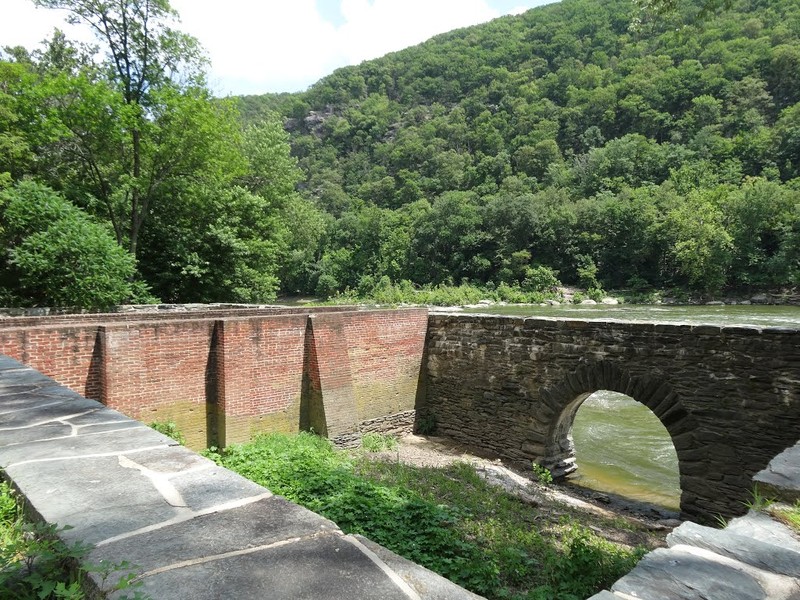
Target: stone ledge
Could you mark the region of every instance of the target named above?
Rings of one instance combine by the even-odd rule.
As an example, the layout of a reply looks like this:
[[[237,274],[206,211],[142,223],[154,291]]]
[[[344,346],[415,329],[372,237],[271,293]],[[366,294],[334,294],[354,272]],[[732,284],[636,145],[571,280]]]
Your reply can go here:
[[[772,499],[784,501],[790,504],[800,500],[800,442],[782,452],[772,460],[766,468],[755,475],[753,481],[758,484],[761,495]]]
[[[759,512],[751,512],[746,515],[732,520],[725,529],[719,530],[687,522],[676,529],[666,538],[669,548],[657,550],[646,555],[630,573],[620,579],[608,590],[592,596],[589,600],[660,600],[666,598],[681,600],[697,600],[704,598],[719,600],[794,600],[800,597],[800,539],[784,525]]]

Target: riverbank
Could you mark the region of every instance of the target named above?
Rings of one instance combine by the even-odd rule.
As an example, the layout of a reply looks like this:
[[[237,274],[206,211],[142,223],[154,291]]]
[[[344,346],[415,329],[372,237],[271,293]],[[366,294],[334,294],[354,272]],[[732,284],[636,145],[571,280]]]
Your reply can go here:
[[[572,482],[558,483],[542,483],[532,472],[524,473],[504,463],[499,459],[488,456],[476,448],[467,448],[447,439],[435,436],[407,435],[398,439],[398,444],[394,449],[367,453],[366,456],[375,460],[394,461],[417,467],[443,468],[456,463],[464,463],[474,468],[479,477],[532,505],[545,508],[558,516],[563,509],[584,515],[589,522],[594,518],[601,520],[599,526],[610,520],[621,519],[627,524],[619,530],[614,527],[606,529],[604,538],[622,543],[627,534],[635,534],[625,542],[632,546],[643,544],[658,547],[662,545],[663,539],[670,530],[679,525],[678,512],[648,503],[634,500],[606,491],[601,492]],[[640,536],[641,532],[658,532],[649,540]]]
[[[291,436],[269,434],[211,456],[220,464],[335,522],[345,533],[358,533],[490,600],[563,599],[587,598],[629,571],[645,552],[662,546],[671,524],[615,511],[611,507],[545,482],[515,471],[494,460],[436,437],[410,436],[397,441],[381,434],[365,435],[361,449],[337,450],[325,440],[306,434]]]
[[[661,290],[642,291],[622,290],[605,291],[597,289],[589,290],[568,286],[559,286],[545,290],[525,290],[518,286],[479,287],[466,284],[455,286],[426,286],[415,288],[410,285],[392,285],[379,293],[361,294],[353,290],[325,299],[310,297],[288,296],[280,297],[269,303],[207,303],[162,303],[118,305],[92,310],[69,307],[0,307],[0,318],[58,315],[133,312],[186,312],[211,309],[252,308],[299,306],[351,305],[369,307],[399,306],[404,307],[428,307],[434,309],[471,309],[487,307],[512,307],[593,305],[676,306],[800,306],[800,292],[797,288],[712,295],[693,295],[685,291],[680,292]]]

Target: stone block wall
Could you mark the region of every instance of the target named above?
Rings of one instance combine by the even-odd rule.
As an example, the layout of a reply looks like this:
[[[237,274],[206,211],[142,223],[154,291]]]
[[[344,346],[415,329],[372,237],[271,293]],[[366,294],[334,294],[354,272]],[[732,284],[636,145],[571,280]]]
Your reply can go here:
[[[732,327],[454,315],[432,315],[429,319],[426,402],[421,408],[435,416],[439,433],[461,442],[476,445],[520,464],[540,461],[560,475],[574,469],[574,449],[569,435],[575,413],[588,394],[601,389],[623,392],[649,407],[669,431],[678,455],[682,493],[681,506],[686,515],[706,519],[715,514],[730,515],[743,512],[752,487],[751,478],[777,454],[800,438],[800,331],[774,328]]]

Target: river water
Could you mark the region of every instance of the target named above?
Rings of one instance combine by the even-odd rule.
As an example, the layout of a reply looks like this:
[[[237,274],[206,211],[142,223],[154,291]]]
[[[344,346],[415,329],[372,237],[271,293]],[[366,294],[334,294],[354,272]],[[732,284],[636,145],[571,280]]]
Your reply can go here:
[[[627,396],[605,389],[591,394],[578,411],[572,428],[578,469],[572,480],[580,485],[671,509],[678,509],[680,493],[676,453],[666,429],[649,409]],[[800,328],[800,306],[704,306],[590,305],[553,307],[525,306],[483,307],[479,309],[465,309],[465,313],[473,313],[587,319],[604,319],[725,325],[746,325]]]

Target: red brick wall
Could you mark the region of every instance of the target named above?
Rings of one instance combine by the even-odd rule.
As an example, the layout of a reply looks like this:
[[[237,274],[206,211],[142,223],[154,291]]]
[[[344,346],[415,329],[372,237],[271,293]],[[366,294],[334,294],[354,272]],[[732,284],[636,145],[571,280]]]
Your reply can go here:
[[[427,310],[349,311],[336,307],[309,315],[309,309],[245,309],[157,315],[114,315],[31,317],[6,319],[0,326],[0,351],[37,369],[74,390],[144,422],[175,421],[193,448],[243,441],[260,431],[295,431],[313,425],[319,431],[328,430],[332,437],[357,430],[359,422],[414,409],[427,323]],[[9,321],[24,326],[9,327]]]
[[[90,324],[82,326],[53,326],[0,329],[0,352],[28,365],[49,376],[87,398],[101,400],[101,376],[99,358],[96,352],[96,344],[100,328],[96,325]]]
[[[254,433],[265,431],[297,431],[299,427],[304,364],[304,355],[307,314],[224,320],[222,323],[224,390],[219,400],[225,422],[223,443],[247,441]]]
[[[314,352],[315,384],[319,387],[324,415],[324,434],[333,439],[356,430],[360,418],[355,404],[354,387],[347,342],[358,344],[360,339],[348,340],[343,314],[319,314],[310,316],[310,334]],[[365,328],[361,336],[378,333]]]
[[[105,325],[104,358],[105,384],[103,400],[109,406],[145,423],[156,421],[174,421],[192,446],[206,446],[208,414],[207,396],[212,395],[207,383],[214,320],[192,320],[186,321],[147,322]]]
[[[414,408],[427,330],[427,309],[406,309],[390,311],[374,311],[367,313],[343,313],[341,317],[344,327],[344,336],[348,344],[348,354],[358,419],[364,421]]]

